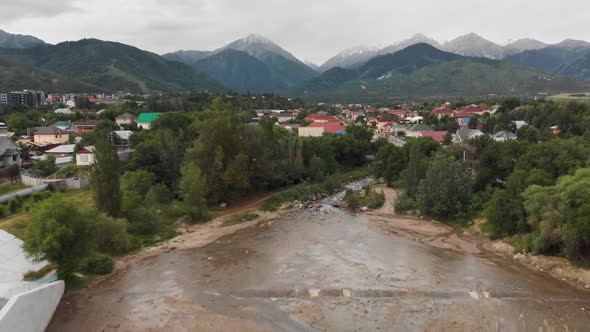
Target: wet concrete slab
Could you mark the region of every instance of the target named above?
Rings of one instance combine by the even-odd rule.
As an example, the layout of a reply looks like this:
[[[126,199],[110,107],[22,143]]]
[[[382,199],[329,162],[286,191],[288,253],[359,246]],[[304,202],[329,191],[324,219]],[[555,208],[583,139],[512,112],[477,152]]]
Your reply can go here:
[[[200,249],[168,253],[142,261],[94,288],[73,293],[65,297],[48,330],[53,331],[209,331],[283,331],[369,331],[590,331],[590,294],[573,288],[564,283],[511,261],[485,253],[471,254],[437,248],[381,231],[365,215],[353,215],[337,208],[321,209],[299,209],[270,225],[259,225],[224,237]],[[333,198],[322,203],[334,204]]]

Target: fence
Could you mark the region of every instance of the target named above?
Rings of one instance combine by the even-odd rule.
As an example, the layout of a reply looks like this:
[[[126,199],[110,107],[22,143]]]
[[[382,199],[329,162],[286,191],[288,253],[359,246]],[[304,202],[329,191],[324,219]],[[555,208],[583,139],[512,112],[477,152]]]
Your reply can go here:
[[[36,187],[44,185],[51,184],[57,188],[61,188],[66,190],[75,189],[82,189],[86,187],[90,184],[90,177],[86,176],[75,177],[71,178],[59,179],[44,179],[36,178],[23,172],[21,175],[21,181],[24,185],[32,187]]]

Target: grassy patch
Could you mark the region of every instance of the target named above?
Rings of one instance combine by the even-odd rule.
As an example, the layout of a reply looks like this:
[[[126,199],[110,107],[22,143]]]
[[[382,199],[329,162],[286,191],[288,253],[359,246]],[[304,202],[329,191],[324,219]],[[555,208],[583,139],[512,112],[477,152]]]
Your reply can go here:
[[[255,213],[247,212],[248,213],[239,214],[232,216],[224,221],[221,226],[222,227],[226,227],[236,225],[241,223],[250,221],[254,220],[259,217],[259,215]]]
[[[25,200],[23,208],[17,212],[0,219],[0,229],[4,230],[9,233],[21,239],[24,239],[26,225],[30,216],[30,213],[34,207],[32,199],[29,198]],[[92,208],[94,204],[91,191],[86,189],[84,190],[74,190],[61,193],[55,193],[55,195],[61,195],[67,200],[81,207]]]
[[[363,207],[365,207],[371,210],[376,209],[382,207],[385,201],[385,197],[382,191],[377,193],[371,186],[367,186],[364,191],[358,192],[354,192],[348,189],[343,200],[346,206],[351,210],[356,211]]]
[[[9,216],[1,220],[0,221],[0,229],[1,229],[15,236],[20,239],[24,239],[25,231],[27,222],[29,218],[29,213],[23,211]]]
[[[590,103],[590,92],[579,92],[575,93],[564,93],[550,96],[547,98],[557,102],[567,102],[574,101],[581,102]]]
[[[26,186],[19,182],[19,183],[14,184],[10,184],[10,183],[0,185],[0,195],[4,195],[27,188]]]
[[[49,264],[39,270],[35,271],[28,271],[24,276],[23,280],[26,281],[33,281],[44,277],[49,273],[54,270],[55,270],[55,266],[53,264]]]

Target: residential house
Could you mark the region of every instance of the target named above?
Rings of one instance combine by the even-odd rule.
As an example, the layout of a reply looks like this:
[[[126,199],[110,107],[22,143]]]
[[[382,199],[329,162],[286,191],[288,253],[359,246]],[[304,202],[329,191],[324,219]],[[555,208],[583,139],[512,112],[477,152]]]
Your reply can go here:
[[[76,146],[75,144],[63,144],[48,150],[44,153],[49,154],[54,156],[57,158],[69,156],[71,156],[74,154]]]
[[[460,110],[455,113],[454,116],[458,123],[460,128],[466,129],[469,128],[469,124],[474,113],[472,113],[466,110]]]
[[[432,128],[426,125],[422,124],[415,124],[406,129],[406,137],[423,137],[419,134],[422,132],[430,132],[434,131]]]
[[[470,139],[476,138],[484,135],[484,134],[481,130],[477,129],[466,129],[462,128],[457,130],[456,134],[454,136],[454,140],[457,142],[462,142],[466,141]]]
[[[128,130],[124,130],[122,131],[115,131],[113,132],[113,136],[114,142],[117,147],[118,150],[124,150],[128,149],[129,145],[129,140],[133,132]]]
[[[289,112],[281,112],[283,113],[273,114],[273,117],[277,118],[277,121],[280,123],[289,122],[287,121],[293,120],[295,119],[295,115],[293,113]]]
[[[94,146],[87,146],[81,148],[77,151],[75,155],[76,159],[76,165],[81,166],[87,166],[91,165],[95,163],[95,157],[94,153],[95,149]]]
[[[7,167],[11,165],[16,164],[20,165],[21,161],[20,154],[20,150],[17,144],[8,137],[4,135],[0,135],[0,167]]]
[[[517,135],[511,132],[507,131],[500,131],[492,135],[492,139],[497,142],[505,142],[511,140],[515,140],[517,139]]]
[[[35,143],[60,144],[65,144],[69,142],[70,138],[70,132],[60,129],[56,127],[51,126],[49,127],[43,127],[37,128],[33,135],[33,139]]]
[[[124,113],[124,114],[117,116],[115,119],[116,124],[120,126],[123,125],[129,125],[135,122],[136,121],[136,117],[132,114],[128,113]]]
[[[385,127],[389,127],[390,121],[391,123],[390,119],[384,116],[380,116],[376,117],[376,127],[377,131],[381,133],[385,132]]]
[[[300,127],[298,131],[300,137],[319,137],[326,133],[336,134],[341,135],[345,134],[345,126],[340,123],[331,123],[315,122],[306,127]]]
[[[305,121],[311,122],[326,123],[340,123],[340,120],[339,120],[333,116],[328,115],[313,114],[309,115],[305,118]]]
[[[151,128],[151,124],[158,118],[163,114],[161,113],[150,112],[146,113],[141,113],[138,118],[137,121],[138,127],[145,130],[149,130]]]
[[[390,135],[395,136],[401,136],[401,135],[405,136],[408,129],[407,127],[401,124],[395,123],[394,123],[389,126],[389,131]]]
[[[450,109],[447,107],[440,107],[435,109],[431,112],[439,119],[440,119],[445,116],[453,117],[455,115],[455,111]]]
[[[101,121],[97,120],[87,120],[81,122],[76,125],[76,134],[80,136],[85,133],[92,133],[94,132],[96,127],[99,123]]]
[[[67,131],[74,132],[76,131],[75,126],[76,125],[73,125],[71,121],[58,121],[54,123],[50,126],[56,127],[62,130]]]
[[[448,133],[447,131],[422,131],[418,133],[416,137],[424,137],[431,138],[437,142],[441,144],[443,144]]]

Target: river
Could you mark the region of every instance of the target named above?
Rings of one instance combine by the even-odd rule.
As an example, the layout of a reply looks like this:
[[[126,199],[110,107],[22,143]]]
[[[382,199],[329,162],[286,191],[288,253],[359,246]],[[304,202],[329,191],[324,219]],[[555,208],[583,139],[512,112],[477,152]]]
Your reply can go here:
[[[70,293],[62,301],[49,327],[50,331],[368,331],[590,331],[590,294],[576,289],[565,283],[511,261],[484,252],[468,253],[438,248],[384,231],[379,221],[372,221],[364,214],[356,215],[331,206],[341,195],[324,200],[316,207],[293,210],[274,222],[266,222],[223,237],[202,248],[166,253],[141,261],[92,288]]]

